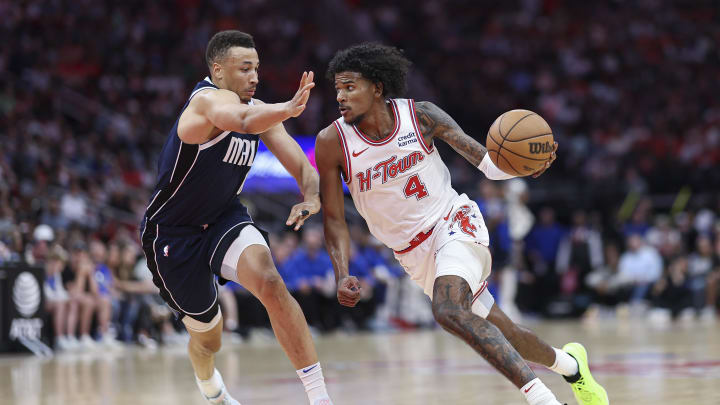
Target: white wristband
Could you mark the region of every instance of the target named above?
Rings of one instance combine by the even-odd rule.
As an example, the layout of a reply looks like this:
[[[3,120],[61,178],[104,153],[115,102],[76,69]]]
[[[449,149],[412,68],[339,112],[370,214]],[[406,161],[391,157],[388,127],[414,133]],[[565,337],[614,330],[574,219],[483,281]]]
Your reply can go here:
[[[486,154],[478,166],[478,169],[483,172],[488,179],[493,180],[504,180],[513,178],[518,177],[506,173],[501,170],[494,164],[490,158],[489,153]]]

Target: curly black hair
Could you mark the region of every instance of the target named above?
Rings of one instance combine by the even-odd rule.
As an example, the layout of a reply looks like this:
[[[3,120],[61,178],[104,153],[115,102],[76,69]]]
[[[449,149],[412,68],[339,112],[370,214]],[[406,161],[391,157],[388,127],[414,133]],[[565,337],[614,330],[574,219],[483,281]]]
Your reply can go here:
[[[347,72],[358,72],[365,78],[375,83],[383,83],[383,96],[390,98],[403,96],[407,88],[406,79],[409,68],[412,64],[404,55],[402,51],[394,47],[372,42],[359,44],[337,52],[329,63],[326,77],[330,82],[334,82],[336,73]]]
[[[208,43],[205,56],[208,67],[212,69],[212,64],[225,56],[226,52],[232,47],[237,46],[247,48],[255,48],[255,44],[253,38],[250,34],[235,30],[227,30],[216,33]]]

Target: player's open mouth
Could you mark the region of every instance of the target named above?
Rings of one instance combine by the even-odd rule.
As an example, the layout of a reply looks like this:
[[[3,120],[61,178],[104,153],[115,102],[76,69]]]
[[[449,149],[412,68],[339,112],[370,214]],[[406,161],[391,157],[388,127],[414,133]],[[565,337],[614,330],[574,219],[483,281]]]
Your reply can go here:
[[[348,110],[349,112],[349,108],[341,106],[340,108],[339,106],[339,110],[342,116],[343,114],[343,117]]]

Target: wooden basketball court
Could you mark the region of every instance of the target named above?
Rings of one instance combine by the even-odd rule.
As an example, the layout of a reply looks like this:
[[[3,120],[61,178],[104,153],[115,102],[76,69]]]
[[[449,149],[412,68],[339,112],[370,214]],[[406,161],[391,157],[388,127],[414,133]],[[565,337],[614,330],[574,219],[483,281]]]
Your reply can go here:
[[[497,405],[526,403],[519,392],[462,342],[441,330],[415,332],[353,335],[338,334],[316,338],[329,391],[337,405],[390,404],[394,405],[487,404]],[[572,340],[580,340],[588,349],[594,376],[607,388],[612,404],[652,405],[720,404],[720,324],[681,323],[665,326],[652,326],[642,321],[612,322],[589,325],[572,322],[543,322],[528,325],[556,347]],[[0,356],[0,404],[34,405],[61,404],[148,405],[152,404],[199,405],[204,403],[194,383],[191,367],[183,346],[166,347],[153,351],[132,346],[121,351],[59,354],[50,360],[21,355]],[[308,404],[303,389],[292,367],[274,340],[254,338],[248,343],[226,343],[218,357],[217,365],[231,392],[245,405]],[[542,368],[536,368],[537,373],[562,401],[575,404],[569,386],[558,376]]]

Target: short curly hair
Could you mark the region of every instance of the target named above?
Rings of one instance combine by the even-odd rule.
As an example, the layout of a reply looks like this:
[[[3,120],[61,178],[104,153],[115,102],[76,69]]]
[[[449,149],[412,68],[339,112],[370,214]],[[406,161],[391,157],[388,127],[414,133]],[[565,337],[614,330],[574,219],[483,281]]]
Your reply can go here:
[[[412,63],[405,57],[402,51],[394,47],[372,42],[367,42],[337,52],[329,63],[326,77],[330,82],[334,82],[336,73],[347,72],[358,72],[365,78],[375,83],[383,83],[383,96],[388,98],[399,97],[405,94],[407,87],[406,80],[409,69]]]
[[[208,67],[212,69],[213,63],[224,57],[229,49],[236,46],[247,48],[255,48],[255,44],[253,38],[250,34],[235,30],[227,30],[216,33],[208,43],[205,56]]]

